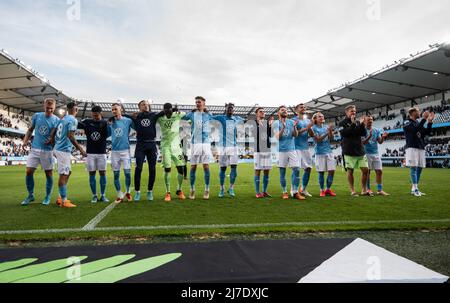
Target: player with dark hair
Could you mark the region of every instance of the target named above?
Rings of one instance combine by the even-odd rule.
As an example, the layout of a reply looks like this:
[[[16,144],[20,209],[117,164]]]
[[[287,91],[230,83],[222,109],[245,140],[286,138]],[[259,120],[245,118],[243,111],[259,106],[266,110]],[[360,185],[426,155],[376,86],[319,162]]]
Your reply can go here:
[[[109,202],[105,195],[107,181],[106,172],[107,162],[106,149],[108,133],[108,126],[107,121],[102,118],[102,108],[99,106],[93,106],[91,110],[91,119],[86,119],[78,123],[78,129],[84,130],[87,140],[87,151],[86,166],[89,173],[89,183],[93,196],[91,202],[96,204],[99,200],[102,202]],[[96,172],[99,171],[100,179],[100,191],[101,193],[100,200],[97,194],[96,179]]]
[[[219,174],[220,186],[219,198],[223,198],[225,195],[225,182],[227,167],[231,166],[230,179],[230,183],[228,193],[231,197],[235,197],[234,186],[238,175],[237,170],[238,162],[239,160],[237,142],[237,127],[245,122],[240,116],[234,116],[234,104],[230,103],[225,105],[226,114],[213,116],[212,119],[220,123],[219,139],[220,137],[219,146],[219,164],[220,170]]]
[[[255,151],[254,158],[254,164],[255,172],[254,181],[256,194],[256,198],[260,199],[263,198],[270,198],[271,196],[268,192],[268,188],[270,176],[270,172],[273,166],[272,162],[271,145],[272,123],[273,125],[274,120],[273,116],[266,120],[266,116],[264,108],[260,107],[255,110],[256,118],[255,123],[253,126],[254,150]],[[261,191],[261,171],[264,174],[262,192]]]
[[[55,137],[55,144],[54,153],[56,157],[58,165],[59,180],[58,184],[59,188],[59,197],[56,203],[62,207],[72,208],[77,207],[67,199],[67,186],[71,172],[71,162],[72,150],[74,146],[78,149],[84,158],[88,155],[77,141],[75,137],[78,122],[75,117],[78,112],[78,108],[76,104],[72,102],[67,105],[67,115],[59,121],[56,131],[54,131]]]
[[[300,184],[299,173],[300,162],[295,151],[295,144],[294,140],[298,135],[297,125],[298,121],[294,121],[288,118],[287,106],[280,106],[278,112],[279,120],[275,121],[272,128],[276,138],[278,141],[278,158],[279,156],[278,166],[280,170],[280,182],[283,192],[282,199],[289,199],[289,194],[287,190],[286,173],[287,167],[292,168],[292,179],[291,186],[292,198],[299,200],[303,200],[306,199],[297,192]]]
[[[137,135],[137,143],[135,152],[136,164],[134,179],[135,191],[135,201],[140,201],[141,197],[140,189],[141,185],[141,177],[144,163],[146,158],[148,166],[149,174],[147,192],[147,201],[154,201],[153,191],[156,175],[156,166],[158,154],[158,149],[156,143],[156,123],[158,119],[164,115],[164,111],[157,113],[151,111],[151,107],[149,101],[143,100],[139,102],[139,108],[140,112],[132,115],[124,115],[124,116],[132,119]]]
[[[172,104],[166,103],[164,106],[164,115],[157,120],[157,122],[160,126],[161,130],[161,154],[163,159],[164,179],[166,189],[165,202],[171,202],[170,178],[172,166],[172,161],[175,165],[178,173],[177,179],[178,183],[176,195],[178,196],[180,200],[185,200],[186,198],[182,190],[182,185],[184,178],[184,169],[186,165],[183,153],[179,134],[180,130],[180,120],[187,114],[179,112],[177,108],[173,108]]]

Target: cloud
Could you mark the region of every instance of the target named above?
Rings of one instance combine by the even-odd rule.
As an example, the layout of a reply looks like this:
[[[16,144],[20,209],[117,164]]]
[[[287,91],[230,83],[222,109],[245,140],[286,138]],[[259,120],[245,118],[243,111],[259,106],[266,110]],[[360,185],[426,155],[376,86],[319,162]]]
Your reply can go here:
[[[269,0],[221,1],[192,0],[188,1],[100,0],[81,2],[81,21],[71,23],[66,17],[67,1],[1,1],[0,6],[0,45],[33,66],[48,77],[54,85],[73,97],[92,100],[109,101],[122,97],[129,101],[150,98],[159,102],[172,101],[191,103],[194,96],[205,95],[211,103],[223,104],[228,101],[244,104],[258,103],[263,105],[292,104],[320,96],[330,89],[416,51],[425,49],[430,43],[440,42],[448,34],[450,9],[445,0],[425,1],[380,1],[381,14],[379,22],[367,19],[368,1],[347,0],[337,1],[303,1],[287,0],[279,2]]]

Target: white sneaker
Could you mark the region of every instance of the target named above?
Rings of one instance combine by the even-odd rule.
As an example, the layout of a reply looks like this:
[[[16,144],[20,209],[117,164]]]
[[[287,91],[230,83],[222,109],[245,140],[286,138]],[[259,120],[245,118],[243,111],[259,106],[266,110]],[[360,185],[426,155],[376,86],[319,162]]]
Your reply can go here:
[[[302,191],[301,190],[301,194],[306,197],[314,197],[306,190]]]
[[[421,197],[422,195],[420,191],[419,190],[415,190],[414,192],[414,196],[417,197]]]
[[[205,191],[203,198],[203,199],[208,200],[209,200],[210,196],[210,195],[209,191]]]
[[[195,191],[193,190],[190,191],[189,199],[191,200],[195,200]]]
[[[418,192],[422,195],[420,196],[425,196],[428,195],[420,191]]]

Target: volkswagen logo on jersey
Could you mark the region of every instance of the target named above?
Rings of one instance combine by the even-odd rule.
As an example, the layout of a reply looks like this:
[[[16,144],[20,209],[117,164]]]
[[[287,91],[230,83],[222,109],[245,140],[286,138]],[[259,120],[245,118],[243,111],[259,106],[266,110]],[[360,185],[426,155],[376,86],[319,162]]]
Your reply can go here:
[[[164,125],[165,127],[166,128],[171,128],[173,124],[173,122],[169,121],[167,123],[166,121]]]
[[[94,141],[96,141],[100,140],[101,136],[101,134],[100,133],[96,131],[97,132],[93,132],[90,137],[92,137],[90,138]]]
[[[148,119],[144,119],[141,121],[141,125],[144,127],[149,127],[151,125],[151,121]]]
[[[47,135],[48,133],[48,127],[44,125],[39,128],[39,133],[42,135]]]
[[[115,137],[121,137],[123,134],[123,132],[121,128],[118,128],[114,130],[114,133]]]

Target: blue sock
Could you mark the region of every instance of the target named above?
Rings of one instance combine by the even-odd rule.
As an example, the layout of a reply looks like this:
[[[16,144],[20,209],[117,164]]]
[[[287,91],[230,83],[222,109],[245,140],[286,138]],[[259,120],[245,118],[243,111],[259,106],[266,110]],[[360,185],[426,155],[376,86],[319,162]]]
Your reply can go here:
[[[35,186],[34,180],[34,176],[32,175],[30,176],[26,176],[26,185],[28,193],[30,197],[34,195],[34,184]]]
[[[423,168],[421,167],[417,167],[417,184],[419,184],[421,176],[421,175]]]
[[[120,192],[121,191],[120,176],[120,171],[114,171],[114,185],[117,192]]]
[[[324,176],[324,172],[319,172],[319,182],[320,188],[323,192],[324,188],[325,179]]]
[[[280,168],[280,182],[283,192],[283,193],[287,192],[287,188],[286,175],[286,168]]]
[[[46,176],[46,197],[50,197],[52,195],[53,185],[53,176]]]
[[[210,171],[211,170],[207,169],[205,170],[204,171],[204,178],[205,186],[205,190],[209,191],[210,185]]]
[[[124,170],[125,175],[125,179],[126,191],[128,193],[130,193],[131,181],[131,170]]]
[[[225,171],[221,169],[219,173],[220,184],[221,188],[223,188],[225,183],[226,175],[226,171]]]
[[[67,185],[62,185],[64,186],[59,186],[59,193],[62,199],[62,201],[65,201],[67,198]]]
[[[331,189],[333,183],[334,177],[335,176],[329,175],[328,174],[327,181],[327,189]]]
[[[381,184],[377,184],[377,188],[378,192],[381,192],[383,189],[383,185]]]
[[[101,195],[104,196],[105,194],[106,189],[107,179],[106,175],[100,175],[100,183]]]
[[[309,183],[311,171],[307,170],[305,170],[302,181],[302,186],[303,190],[307,190],[306,189]]]
[[[411,182],[413,185],[417,185],[417,172],[416,167],[411,167],[410,170],[410,174]]]
[[[231,167],[230,178],[230,185],[232,188],[235,183],[238,175],[237,171],[237,167]]]
[[[269,181],[269,176],[264,176],[263,179],[263,193],[267,193]]]
[[[367,184],[367,189],[370,190],[371,189],[371,185],[370,174],[368,175]]]
[[[254,182],[256,194],[260,194],[260,176],[254,176]]]
[[[196,177],[196,170],[192,170],[191,168],[190,175],[190,184],[192,191],[195,187]]]
[[[299,187],[300,183],[300,170],[297,168],[293,168],[292,171],[292,183],[293,191],[294,193],[298,192]]]
[[[95,196],[97,195],[96,186],[96,176],[94,175],[89,175],[89,182],[92,194]]]

